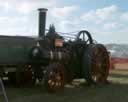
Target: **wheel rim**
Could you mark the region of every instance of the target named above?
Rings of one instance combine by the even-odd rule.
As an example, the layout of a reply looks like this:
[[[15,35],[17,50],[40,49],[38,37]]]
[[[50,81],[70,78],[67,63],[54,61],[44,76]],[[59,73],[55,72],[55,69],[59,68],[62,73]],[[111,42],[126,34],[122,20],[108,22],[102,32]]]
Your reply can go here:
[[[105,83],[107,80],[108,75],[109,71],[109,56],[107,51],[106,48],[105,48],[102,46],[98,47],[95,47],[92,55],[92,67],[91,71],[92,79],[97,83]]]

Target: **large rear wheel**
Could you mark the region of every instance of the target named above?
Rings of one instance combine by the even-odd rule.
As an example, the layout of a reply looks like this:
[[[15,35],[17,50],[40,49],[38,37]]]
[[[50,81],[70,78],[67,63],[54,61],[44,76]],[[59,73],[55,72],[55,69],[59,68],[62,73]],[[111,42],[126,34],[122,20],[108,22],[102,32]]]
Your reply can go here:
[[[91,44],[90,46],[89,44],[84,54],[83,61],[83,74],[85,78],[89,84],[104,84],[108,82],[107,79],[107,78],[109,74],[109,55],[106,48],[101,44]]]

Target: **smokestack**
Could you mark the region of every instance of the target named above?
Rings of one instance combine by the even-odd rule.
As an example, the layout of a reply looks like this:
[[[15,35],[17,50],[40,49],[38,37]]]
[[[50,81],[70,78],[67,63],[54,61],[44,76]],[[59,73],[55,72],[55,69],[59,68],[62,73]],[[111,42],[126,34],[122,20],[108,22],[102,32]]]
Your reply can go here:
[[[44,38],[45,34],[45,30],[46,20],[46,15],[47,9],[43,8],[39,8],[41,9],[38,9],[39,13],[39,36],[40,38]]]

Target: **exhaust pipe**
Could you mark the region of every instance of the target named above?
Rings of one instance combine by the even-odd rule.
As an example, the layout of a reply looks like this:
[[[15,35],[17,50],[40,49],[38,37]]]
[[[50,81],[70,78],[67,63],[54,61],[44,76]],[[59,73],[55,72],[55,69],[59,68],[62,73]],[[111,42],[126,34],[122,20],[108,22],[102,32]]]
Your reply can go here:
[[[41,9],[38,9],[39,13],[39,31],[38,33],[39,35],[38,34],[39,38],[44,38],[45,37],[45,33],[46,19],[46,15],[47,9],[43,8],[39,8]]]

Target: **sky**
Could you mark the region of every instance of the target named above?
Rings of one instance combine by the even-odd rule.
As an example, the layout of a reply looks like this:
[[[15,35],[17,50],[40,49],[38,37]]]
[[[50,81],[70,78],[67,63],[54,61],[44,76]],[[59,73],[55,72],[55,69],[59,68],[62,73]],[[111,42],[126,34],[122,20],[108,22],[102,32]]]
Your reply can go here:
[[[128,44],[128,8],[127,3],[128,5],[128,0],[0,0],[0,35],[12,35],[33,36],[37,36],[38,34],[38,13],[37,9],[40,8],[48,8],[46,26],[46,28],[48,28],[50,24],[54,24],[57,32],[65,32],[65,33],[83,30],[88,30],[92,35],[93,39],[94,39],[100,43],[104,43],[104,44],[108,43],[127,44]]]

